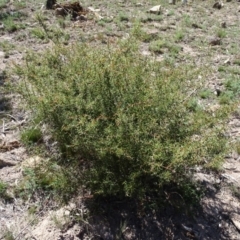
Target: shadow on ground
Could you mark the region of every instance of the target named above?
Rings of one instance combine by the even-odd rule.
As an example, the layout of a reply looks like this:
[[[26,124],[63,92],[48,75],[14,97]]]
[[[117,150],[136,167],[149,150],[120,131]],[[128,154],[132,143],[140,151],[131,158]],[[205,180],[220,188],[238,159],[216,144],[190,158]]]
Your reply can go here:
[[[89,236],[96,240],[111,240],[120,239],[129,240],[137,239],[141,240],[146,239],[150,240],[169,239],[176,239],[180,240],[189,239],[210,240],[228,239],[239,239],[239,234],[231,219],[231,215],[240,213],[240,207],[229,207],[229,203],[221,199],[222,191],[214,187],[206,186],[206,192],[200,203],[196,207],[181,206],[181,208],[177,208],[170,205],[161,208],[157,211],[151,210],[151,206],[145,204],[145,206],[128,199],[121,200],[111,199],[92,199],[84,202],[80,201],[76,203],[80,209],[84,209],[83,205],[90,211],[87,216],[91,216],[87,221],[83,231],[78,235],[79,239],[85,239]],[[175,198],[175,201],[182,201],[179,195],[179,199]],[[82,219],[79,219],[81,223],[83,223]]]

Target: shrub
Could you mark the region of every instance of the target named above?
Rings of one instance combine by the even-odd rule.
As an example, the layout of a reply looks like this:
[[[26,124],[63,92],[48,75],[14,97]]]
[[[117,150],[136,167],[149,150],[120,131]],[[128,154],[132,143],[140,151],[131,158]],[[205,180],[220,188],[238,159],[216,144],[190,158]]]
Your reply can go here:
[[[25,144],[29,145],[35,143],[37,143],[41,141],[42,137],[41,129],[37,128],[28,128],[30,129],[26,129],[23,133],[22,131],[21,138],[21,139]]]
[[[212,161],[219,159],[225,148],[225,140],[221,132],[219,120],[200,108],[196,111],[191,111],[188,106],[190,99],[192,87],[196,87],[196,83],[188,80],[194,78],[194,68],[186,67],[175,67],[167,63],[159,63],[141,56],[138,52],[138,47],[131,41],[119,43],[117,48],[99,49],[81,44],[75,44],[67,47],[57,46],[48,50],[43,54],[30,53],[26,58],[25,66],[17,67],[18,73],[24,81],[19,89],[21,93],[43,122],[47,123],[59,145],[64,160],[69,164],[78,162],[79,172],[83,175],[82,182],[93,194],[143,197],[150,193],[157,193],[167,184],[183,185],[188,179],[191,168],[197,164],[208,164]]]

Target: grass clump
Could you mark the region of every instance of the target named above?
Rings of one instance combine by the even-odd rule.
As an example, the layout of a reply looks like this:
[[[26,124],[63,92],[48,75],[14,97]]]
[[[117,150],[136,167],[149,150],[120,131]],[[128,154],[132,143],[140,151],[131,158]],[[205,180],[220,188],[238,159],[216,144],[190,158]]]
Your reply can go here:
[[[35,109],[41,121],[47,123],[53,137],[57,142],[62,155],[63,162],[67,164],[67,169],[73,167],[81,176],[81,181],[94,195],[113,196],[126,196],[143,198],[150,195],[159,194],[164,186],[171,184],[179,186],[189,183],[190,169],[197,164],[207,164],[222,157],[225,147],[225,139],[221,134],[220,120],[201,109],[194,111],[189,110],[188,103],[190,97],[189,93],[196,83],[188,80],[193,78],[194,68],[176,67],[164,62],[160,63],[144,57],[138,53],[138,48],[133,41],[121,42],[118,47],[95,49],[85,44],[75,44],[67,47],[57,46],[41,55],[30,53],[26,58],[25,66],[18,67],[18,74],[23,78],[23,83],[19,90],[31,107]],[[64,190],[71,189],[73,185],[65,184]],[[58,182],[50,180],[45,185],[55,186],[51,182]],[[54,174],[50,174],[52,179]]]
[[[11,201],[12,198],[11,197],[8,193],[7,191],[8,189],[8,184],[0,180],[0,199],[7,201]]]
[[[42,133],[40,128],[29,128],[22,132],[21,137],[21,139],[25,144],[30,145],[35,143],[39,143],[42,139]]]
[[[37,198],[38,194],[50,197],[51,196],[60,202],[66,203],[74,194],[78,194],[79,190],[79,178],[81,178],[81,174],[79,174],[76,170],[75,164],[73,164],[67,168],[57,165],[54,161],[50,159],[51,160],[44,160],[40,163],[38,163],[34,166],[29,166],[25,167],[23,172],[24,174],[24,178],[20,183],[15,189],[15,195],[20,197],[24,199],[32,199]]]
[[[5,197],[7,193],[6,194],[7,188],[7,184],[1,181],[0,182],[0,198],[4,198]]]
[[[0,9],[1,9],[5,7],[6,7],[6,5],[8,2],[8,0],[0,0]]]
[[[179,53],[181,51],[181,47],[180,47],[173,43],[167,41],[163,39],[159,39],[161,40],[152,41],[149,46],[149,50],[157,54],[162,54],[166,52],[167,52],[171,55],[175,55]]]
[[[209,89],[202,89],[204,90],[200,91],[200,96],[202,99],[206,99],[210,97],[212,95],[212,91]]]

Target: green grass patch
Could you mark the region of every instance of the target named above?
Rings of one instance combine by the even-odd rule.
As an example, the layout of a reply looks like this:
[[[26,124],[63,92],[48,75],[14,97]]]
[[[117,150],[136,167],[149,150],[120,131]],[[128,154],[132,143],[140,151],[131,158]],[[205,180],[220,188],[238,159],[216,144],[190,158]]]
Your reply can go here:
[[[8,2],[8,0],[0,0],[0,9],[4,8]]]
[[[212,91],[209,89],[204,89],[202,90],[201,90],[199,94],[202,99],[206,99],[210,97],[212,95]]]
[[[8,184],[4,182],[1,180],[0,181],[0,199],[7,201],[10,201],[11,199],[10,195],[7,193],[8,185]]]
[[[153,52],[158,54],[169,53],[171,55],[175,55],[179,53],[181,51],[181,47],[173,43],[167,41],[163,39],[159,39],[161,40],[152,41],[149,45],[149,50]]]
[[[36,143],[40,143],[42,140],[42,133],[40,128],[29,128],[22,132],[21,137],[22,142],[26,144],[26,145],[30,145]]]

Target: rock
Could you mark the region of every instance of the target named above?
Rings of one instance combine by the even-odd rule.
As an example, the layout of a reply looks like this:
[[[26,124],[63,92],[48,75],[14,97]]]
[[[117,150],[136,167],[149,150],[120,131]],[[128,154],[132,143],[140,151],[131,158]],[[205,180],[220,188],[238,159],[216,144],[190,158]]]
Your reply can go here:
[[[56,8],[55,11],[55,15],[58,16],[64,16],[62,17],[66,16],[66,12],[65,9],[61,8]]]
[[[2,158],[0,155],[0,168],[6,167],[9,166],[13,166],[17,164],[17,162],[16,162],[10,158],[9,157],[7,158]]]
[[[169,4],[171,4],[175,5],[176,4],[176,0],[169,0]]]
[[[210,40],[209,44],[212,46],[221,45],[221,38],[217,37],[218,38],[214,38]]]
[[[14,166],[22,160],[22,158],[23,152],[26,150],[22,150],[25,148],[20,147],[16,149],[12,149],[11,151],[1,152],[0,155],[0,168],[6,167],[9,166]]]
[[[100,9],[95,9],[92,7],[88,7],[88,10],[92,12],[100,12]]]
[[[147,11],[147,12],[155,14],[160,14],[162,11],[162,6],[161,5],[157,5],[153,7]]]
[[[97,20],[101,20],[105,17],[103,17],[99,14],[96,12],[94,12],[94,14]]]
[[[49,9],[53,9],[53,7],[56,3],[56,0],[47,0],[46,3],[46,9],[51,10]]]
[[[233,214],[232,214],[230,218],[234,225],[237,229],[239,232],[240,230],[240,215],[235,213]]]
[[[0,58],[5,56],[5,55],[3,51],[0,51]]]
[[[75,18],[77,21],[87,21],[87,17],[83,15],[80,15]]]
[[[213,8],[220,9],[224,6],[222,2],[218,1],[220,2],[215,2],[213,6]]]
[[[221,90],[217,88],[214,93],[215,93],[215,94],[218,98],[222,93],[222,91]]]
[[[221,25],[222,28],[226,28],[226,22],[222,22]]]
[[[193,28],[200,28],[201,30],[201,28],[198,24],[194,23],[192,25]]]

